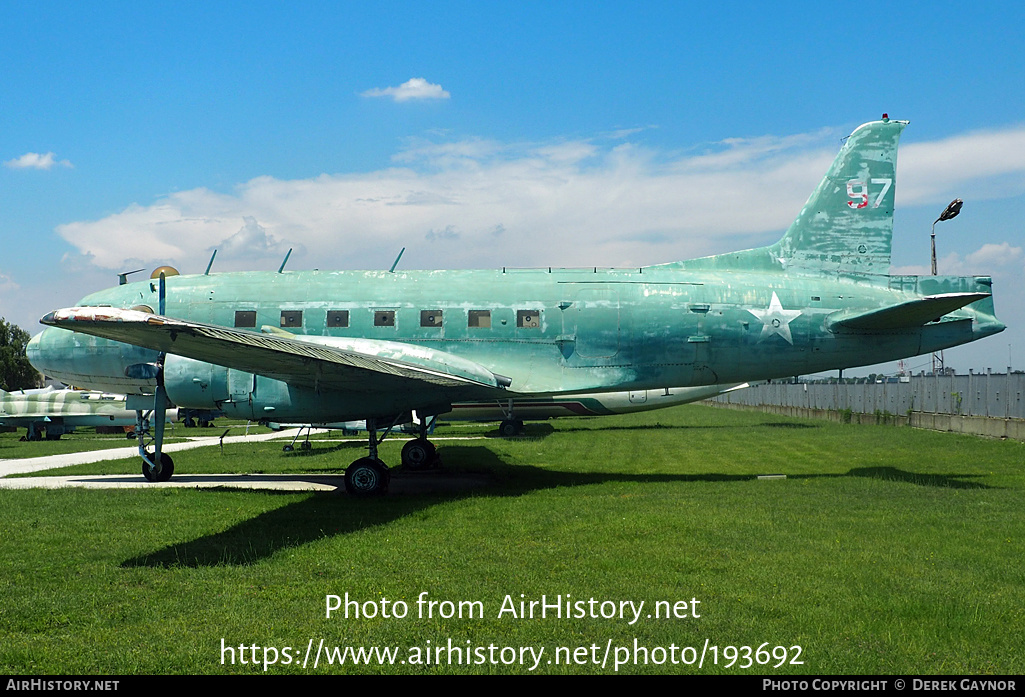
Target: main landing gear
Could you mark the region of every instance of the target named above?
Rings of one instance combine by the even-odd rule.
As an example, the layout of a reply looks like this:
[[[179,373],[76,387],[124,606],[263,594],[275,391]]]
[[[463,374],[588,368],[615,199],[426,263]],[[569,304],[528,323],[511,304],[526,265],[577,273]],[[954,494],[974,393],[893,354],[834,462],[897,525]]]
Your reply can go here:
[[[504,437],[508,438],[525,434],[525,426],[523,420],[516,417],[514,411],[514,401],[510,398],[504,406],[501,402],[497,403],[502,410],[504,418],[499,427],[499,434]]]
[[[164,365],[165,355],[162,351],[158,356],[156,363],[130,365],[126,370],[126,376],[134,378],[155,378],[156,384],[151,410],[147,412],[135,405],[136,417],[136,427],[135,431],[139,454],[142,460],[142,474],[148,482],[167,482],[175,472],[172,458],[162,451],[168,399],[164,383]],[[165,314],[166,298],[166,284],[164,270],[158,270],[159,274],[158,306],[160,315]],[[129,397],[128,408],[133,409],[132,403],[138,404],[142,397]],[[151,436],[150,429],[151,425],[153,430]]]
[[[378,457],[378,446],[390,432],[394,423],[379,437],[377,433],[377,420],[373,418],[367,418],[366,423],[369,445],[369,456],[361,458],[349,465],[345,472],[344,479],[346,491],[352,496],[366,497],[386,494],[390,481],[390,472],[388,468]]]
[[[390,470],[378,456],[378,446],[390,432],[395,422],[382,435],[378,437],[376,419],[368,418],[366,422],[369,446],[369,456],[361,458],[352,463],[345,471],[345,490],[351,495],[363,497],[386,494],[390,480]],[[422,471],[440,464],[436,446],[427,437],[429,422],[425,418],[419,425],[420,435],[404,445],[401,452],[402,466],[411,471]]]
[[[409,441],[403,446],[401,454],[402,464],[410,470],[417,471],[428,469],[436,464],[437,456],[436,446],[430,441],[425,438],[421,437]]]
[[[291,443],[287,444],[282,448],[283,452],[294,452],[295,448],[295,443],[302,434],[305,429],[306,432],[306,439],[299,444],[300,451],[309,451],[312,449],[312,445],[309,439],[312,432],[313,425],[306,425],[299,428]]]
[[[418,437],[407,442],[403,447],[401,454],[403,466],[412,471],[421,471],[440,466],[440,459],[437,453],[437,448],[428,438],[428,433],[433,429],[437,416],[421,417],[417,424],[419,432]]]
[[[141,410],[136,410],[137,421],[135,431],[135,435],[138,445],[138,451],[142,461],[141,471],[145,479],[150,482],[165,482],[170,480],[174,471],[174,464],[172,458],[166,453],[162,451],[164,426],[165,408],[161,408],[158,403],[152,411],[145,412]],[[160,389],[154,400],[166,399]],[[152,424],[153,433],[149,432]]]
[[[518,419],[504,419],[499,426],[499,434],[503,437],[512,437],[522,435],[525,431],[525,426],[523,421]]]

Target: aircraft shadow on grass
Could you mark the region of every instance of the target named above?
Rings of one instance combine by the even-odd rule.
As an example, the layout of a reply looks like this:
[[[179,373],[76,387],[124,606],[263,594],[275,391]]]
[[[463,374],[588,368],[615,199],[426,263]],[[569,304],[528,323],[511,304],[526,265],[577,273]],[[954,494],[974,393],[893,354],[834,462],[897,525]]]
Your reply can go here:
[[[715,429],[724,429],[737,430],[737,426],[733,424],[707,425],[666,424],[656,423],[642,424],[629,425],[603,425],[599,428],[561,425],[558,430],[560,433],[573,432],[598,432],[635,431],[670,430],[689,431]],[[527,434],[533,436],[533,430]],[[554,427],[550,427],[554,433]]]
[[[438,504],[471,496],[517,496],[544,489],[618,482],[659,483],[682,482],[737,482],[755,480],[758,475],[700,474],[636,474],[553,471],[527,465],[510,465],[484,446],[446,446],[445,455],[455,471],[442,473],[416,473],[408,480],[415,486],[417,476],[425,483],[438,476],[458,481],[445,492],[435,488],[428,493],[369,498],[342,498],[334,494],[309,496],[303,500],[276,508],[239,523],[229,529],[126,560],[121,567],[202,567],[224,565],[251,565],[284,550],[338,535],[345,535],[396,521]],[[961,480],[972,475],[950,474],[920,474],[891,467],[852,468],[847,474],[800,475],[790,477],[797,479],[828,477],[862,477],[944,488],[969,489],[993,488],[985,485]],[[294,496],[295,492],[265,490],[258,492],[268,496]],[[207,489],[197,492],[201,495],[218,495],[228,489]]]

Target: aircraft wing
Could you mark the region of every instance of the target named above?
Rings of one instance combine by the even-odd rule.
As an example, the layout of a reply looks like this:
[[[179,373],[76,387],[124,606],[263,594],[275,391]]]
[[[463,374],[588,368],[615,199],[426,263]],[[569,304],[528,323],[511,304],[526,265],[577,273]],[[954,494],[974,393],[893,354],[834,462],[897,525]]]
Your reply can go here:
[[[50,421],[49,417],[45,415],[27,414],[9,415],[0,411],[0,426],[15,427],[22,426],[26,426],[32,423],[40,421]]]
[[[511,382],[477,363],[450,353],[400,342],[353,338],[308,337],[278,333],[270,335],[156,315],[140,311],[103,307],[78,307],[55,311],[42,318],[41,323],[261,375],[295,385],[324,389],[374,393],[403,390],[428,389],[440,399],[455,400],[510,398],[516,394],[505,389]]]
[[[990,297],[988,293],[961,292],[934,295],[880,308],[854,313],[841,312],[832,314],[827,320],[827,326],[832,332],[841,329],[860,331],[883,331],[922,326],[928,322],[937,321],[946,314],[977,301]]]

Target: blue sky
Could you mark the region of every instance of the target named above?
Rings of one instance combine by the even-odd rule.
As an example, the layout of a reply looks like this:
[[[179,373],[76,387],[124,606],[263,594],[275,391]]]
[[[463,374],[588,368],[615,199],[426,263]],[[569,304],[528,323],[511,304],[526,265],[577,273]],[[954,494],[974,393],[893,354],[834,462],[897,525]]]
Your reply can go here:
[[[947,362],[960,370],[1025,366],[1025,79],[1024,10],[1012,4],[852,3],[827,9],[812,3],[497,3],[213,3],[193,9],[179,3],[3,3],[0,30],[0,314],[34,333],[38,316],[116,282],[116,272],[171,263],[185,272],[202,272],[216,247],[216,270],[276,268],[291,246],[290,268],[387,268],[403,245],[405,268],[650,264],[771,243],[785,230],[851,129],[884,113],[909,121],[899,158],[893,267],[905,272],[928,272],[928,227],[951,198],[966,200],[961,217],[937,226],[940,272],[993,274],[997,311],[1010,328],[998,337],[947,352]]]

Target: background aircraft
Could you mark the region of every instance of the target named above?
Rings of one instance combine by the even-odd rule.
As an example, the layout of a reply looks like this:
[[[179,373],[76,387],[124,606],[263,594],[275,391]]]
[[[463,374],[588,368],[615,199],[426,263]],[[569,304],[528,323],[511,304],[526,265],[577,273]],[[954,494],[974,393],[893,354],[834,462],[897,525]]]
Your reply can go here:
[[[114,426],[137,426],[137,413],[126,408],[126,395],[48,387],[10,392],[0,391],[0,426],[27,427],[27,440],[33,441],[42,439],[55,440],[79,427]],[[175,410],[168,410],[167,417],[174,418]]]
[[[346,488],[356,494],[376,494],[387,488],[388,471],[377,455],[377,427],[409,422],[413,411],[427,417],[446,412],[455,404],[593,392],[630,391],[745,382],[890,361],[971,342],[1004,330],[994,313],[989,276],[889,276],[897,144],[906,122],[884,119],[861,126],[848,138],[827,173],[780,241],[767,247],[635,269],[548,269],[479,271],[257,272],[165,277],[120,286],[88,296],[76,307],[52,312],[41,320],[50,327],[31,341],[28,353],[36,369],[66,382],[154,396],[149,403],[158,416],[167,404],[219,410],[241,418],[309,422],[367,420],[370,452],[346,469]],[[144,476],[152,480],[167,479],[174,465],[161,448],[163,419],[155,418],[152,453],[139,434]]]
[[[745,383],[733,385],[716,385],[665,389],[660,391],[641,390],[637,391],[547,396],[525,399],[513,399],[502,402],[470,402],[453,404],[451,411],[427,418],[425,434],[431,434],[438,420],[450,421],[500,422],[499,433],[506,438],[524,433],[524,420],[545,420],[554,418],[614,415],[661,409],[700,400],[749,386]],[[408,441],[401,452],[402,465],[415,470],[436,465],[438,461],[435,448],[425,437]],[[270,428],[300,427],[300,431],[283,450],[291,452],[304,429],[308,438],[299,445],[303,449],[311,448],[308,436],[313,428],[358,432],[367,430],[366,421],[360,421],[303,424],[268,422]],[[420,430],[421,420],[415,412],[410,423],[401,425],[400,432],[415,433]]]

